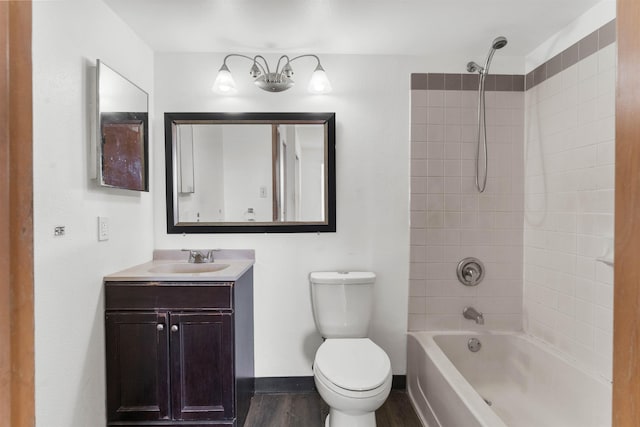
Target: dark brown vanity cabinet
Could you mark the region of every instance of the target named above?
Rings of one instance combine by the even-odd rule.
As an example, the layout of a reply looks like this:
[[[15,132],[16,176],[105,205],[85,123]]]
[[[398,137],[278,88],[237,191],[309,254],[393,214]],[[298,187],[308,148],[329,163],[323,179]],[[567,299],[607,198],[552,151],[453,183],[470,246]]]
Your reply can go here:
[[[105,324],[106,332],[107,426],[200,426],[217,425],[242,426],[253,394],[254,385],[253,356],[253,312],[251,270],[235,282],[184,283],[150,282],[105,282],[106,306]]]

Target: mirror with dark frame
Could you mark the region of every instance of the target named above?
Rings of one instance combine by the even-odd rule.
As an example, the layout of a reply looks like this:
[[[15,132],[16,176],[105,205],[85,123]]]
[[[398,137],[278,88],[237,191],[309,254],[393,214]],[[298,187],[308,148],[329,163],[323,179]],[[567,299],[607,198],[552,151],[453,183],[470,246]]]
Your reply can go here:
[[[335,113],[165,113],[165,152],[167,223],[167,231],[171,234],[185,233],[332,232],[336,231],[335,136]]]
[[[98,174],[98,182],[101,186],[148,192],[149,187],[148,172],[148,94],[123,76],[98,59],[97,64],[97,134]]]

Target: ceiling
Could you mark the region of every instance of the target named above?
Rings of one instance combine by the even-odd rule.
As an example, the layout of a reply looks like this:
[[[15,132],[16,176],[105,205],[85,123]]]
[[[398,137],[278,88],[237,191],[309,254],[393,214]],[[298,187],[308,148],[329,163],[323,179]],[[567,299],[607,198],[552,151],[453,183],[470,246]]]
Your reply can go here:
[[[401,55],[434,55],[463,50],[481,49],[484,53],[492,39],[501,34],[509,39],[509,56],[524,56],[596,4],[599,0],[135,0],[103,0],[156,52],[198,52],[289,53]]]

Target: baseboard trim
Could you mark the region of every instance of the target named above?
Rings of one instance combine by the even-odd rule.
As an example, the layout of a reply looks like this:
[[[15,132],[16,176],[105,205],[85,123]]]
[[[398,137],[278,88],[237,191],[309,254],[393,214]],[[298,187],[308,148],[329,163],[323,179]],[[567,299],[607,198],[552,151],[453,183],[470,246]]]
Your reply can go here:
[[[406,375],[393,375],[392,382],[392,389],[395,390],[406,390]]]
[[[255,378],[255,394],[261,394],[286,393],[310,393],[316,391],[313,376],[300,376],[298,377],[263,377]],[[392,382],[392,389],[397,390],[406,390],[406,375],[393,375]]]
[[[313,376],[302,376],[298,377],[263,377],[255,378],[255,393],[277,393],[314,392],[315,388]]]

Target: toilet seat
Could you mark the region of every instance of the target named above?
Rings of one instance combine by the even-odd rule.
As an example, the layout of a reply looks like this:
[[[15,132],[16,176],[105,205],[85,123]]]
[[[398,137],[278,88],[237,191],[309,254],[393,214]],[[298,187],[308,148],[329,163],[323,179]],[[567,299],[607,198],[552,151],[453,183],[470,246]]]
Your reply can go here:
[[[392,375],[389,373],[387,381],[389,382],[389,389],[386,382],[379,387],[371,390],[359,391],[348,390],[337,386],[334,384],[319,371],[314,369],[314,379],[316,382],[316,387],[318,387],[318,382],[320,383],[334,394],[347,398],[354,399],[367,399],[372,398],[380,394],[388,394]]]
[[[349,339],[342,338],[340,339],[328,339],[321,345],[316,354],[313,370],[316,377],[324,383],[327,387],[340,394],[351,397],[362,398],[373,396],[380,392],[391,378],[391,367],[389,358],[385,352],[368,338]]]

